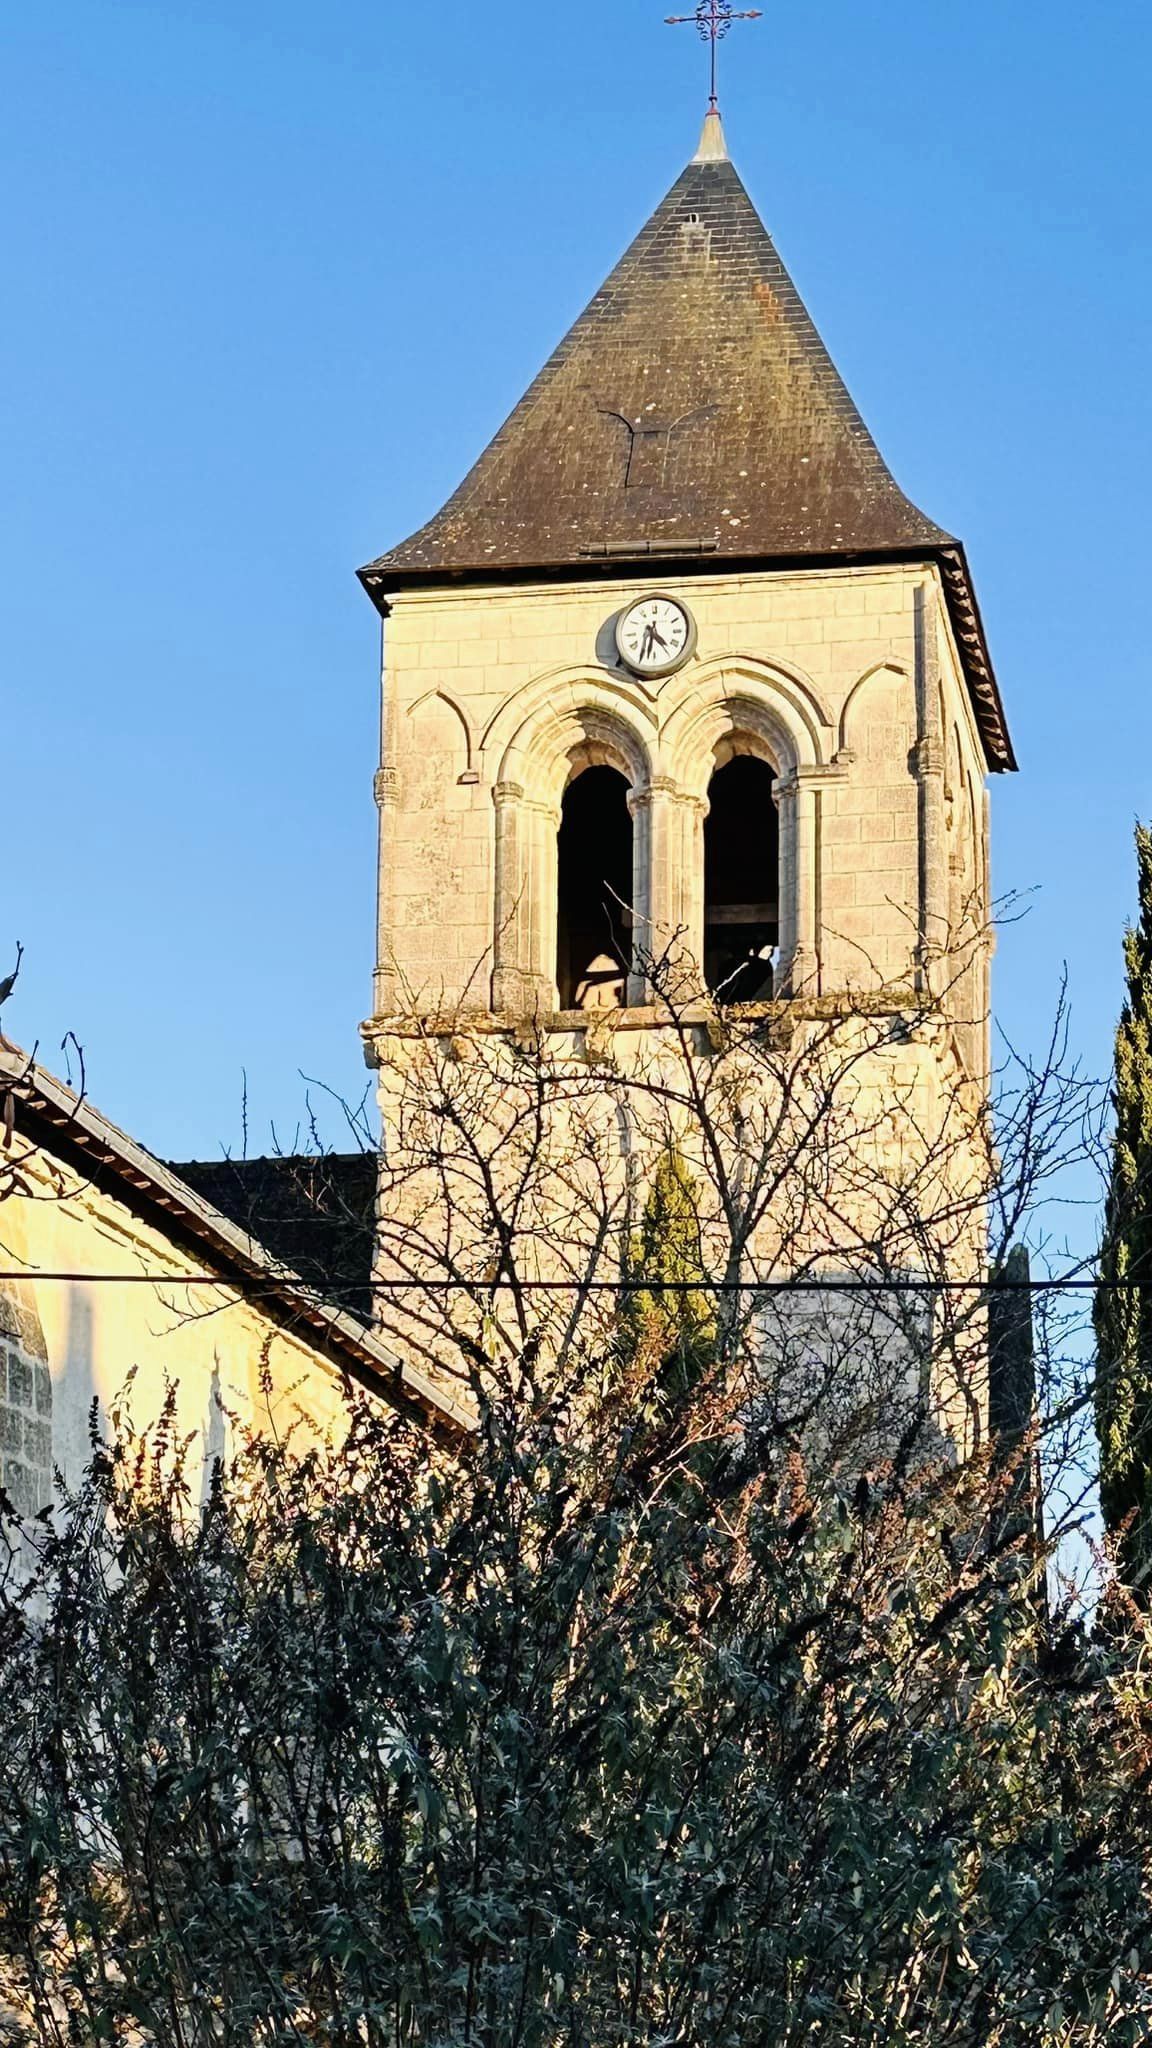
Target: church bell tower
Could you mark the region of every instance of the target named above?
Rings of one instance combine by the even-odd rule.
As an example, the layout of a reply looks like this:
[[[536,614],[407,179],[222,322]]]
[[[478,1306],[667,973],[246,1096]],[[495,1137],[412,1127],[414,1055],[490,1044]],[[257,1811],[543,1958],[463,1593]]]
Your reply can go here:
[[[985,927],[988,913],[987,777],[1016,765],[962,546],[903,495],[863,423],[729,157],[719,113],[710,109],[696,155],[451,499],[423,528],[359,572],[384,624],[377,971],[367,1056],[402,1016],[567,1034],[659,1030],[649,963],[675,951],[683,985],[707,1001],[844,1004],[937,980],[954,1021],[956,1055],[977,1083],[986,1076],[987,943],[967,947],[963,968],[948,970],[961,926]]]

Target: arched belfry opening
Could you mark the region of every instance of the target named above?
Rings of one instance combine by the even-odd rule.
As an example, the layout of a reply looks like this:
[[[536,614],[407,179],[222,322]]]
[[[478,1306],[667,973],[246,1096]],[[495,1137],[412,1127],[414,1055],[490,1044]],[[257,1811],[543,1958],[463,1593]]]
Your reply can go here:
[[[628,781],[616,767],[595,764],[578,773],[565,790],[558,835],[557,948],[557,987],[561,1009],[596,1009],[624,1005],[632,949],[633,823],[628,804]]]
[[[704,969],[707,988],[731,1002],[767,1000],[773,996],[773,956],[779,942],[779,823],[772,791],[774,771],[765,761],[749,755],[736,755],[715,771],[708,787],[708,810],[704,826],[705,907],[704,922]]]

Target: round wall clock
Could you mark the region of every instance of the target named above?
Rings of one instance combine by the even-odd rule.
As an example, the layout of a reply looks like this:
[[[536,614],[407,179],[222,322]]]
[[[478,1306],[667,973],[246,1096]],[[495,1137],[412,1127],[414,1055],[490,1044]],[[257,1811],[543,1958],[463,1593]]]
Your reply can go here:
[[[652,592],[631,603],[620,613],[616,627],[616,646],[622,662],[640,676],[654,678],[670,674],[687,662],[695,649],[697,637],[696,622],[687,608],[677,598]]]

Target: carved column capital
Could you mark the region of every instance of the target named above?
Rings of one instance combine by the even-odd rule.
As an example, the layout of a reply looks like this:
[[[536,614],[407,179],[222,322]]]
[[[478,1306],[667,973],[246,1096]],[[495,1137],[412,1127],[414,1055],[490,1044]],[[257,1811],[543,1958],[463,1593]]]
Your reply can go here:
[[[945,760],[943,742],[934,734],[925,734],[919,739],[913,751],[915,772],[923,779],[929,776],[943,777],[945,770]]]

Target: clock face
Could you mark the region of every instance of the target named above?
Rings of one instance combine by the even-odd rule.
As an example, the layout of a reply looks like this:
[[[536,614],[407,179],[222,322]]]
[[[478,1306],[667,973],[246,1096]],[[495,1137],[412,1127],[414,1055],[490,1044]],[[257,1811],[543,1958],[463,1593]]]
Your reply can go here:
[[[617,621],[616,638],[618,651],[623,662],[636,673],[649,678],[670,674],[690,658],[696,643],[696,625],[688,609],[675,598],[652,593],[640,599],[624,610]]]

